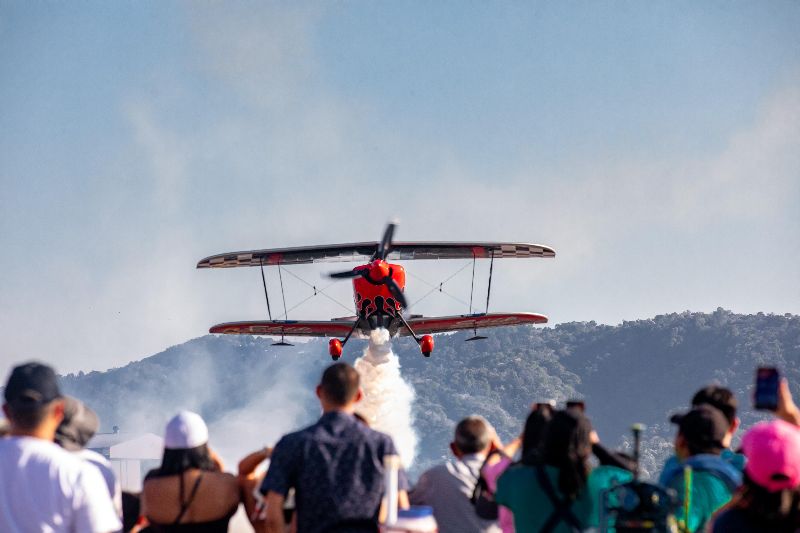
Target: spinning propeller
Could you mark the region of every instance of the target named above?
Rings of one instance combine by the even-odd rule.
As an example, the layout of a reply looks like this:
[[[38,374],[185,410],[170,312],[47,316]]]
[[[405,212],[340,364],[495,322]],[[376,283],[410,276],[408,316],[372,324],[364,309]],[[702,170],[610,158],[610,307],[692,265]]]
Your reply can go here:
[[[403,292],[392,277],[392,270],[388,263],[385,261],[392,249],[392,241],[396,224],[389,223],[385,231],[382,239],[369,265],[367,265],[346,271],[331,273],[328,276],[334,279],[349,279],[359,277],[363,277],[369,282],[375,285],[386,285],[393,296],[403,308],[407,308],[407,302]]]

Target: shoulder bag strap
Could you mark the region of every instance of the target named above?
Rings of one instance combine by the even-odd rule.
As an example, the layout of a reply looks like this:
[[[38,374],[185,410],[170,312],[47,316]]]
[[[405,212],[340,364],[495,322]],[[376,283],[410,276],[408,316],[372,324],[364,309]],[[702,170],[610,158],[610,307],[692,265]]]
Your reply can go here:
[[[473,503],[477,500],[479,492],[490,493],[488,486],[485,479],[482,474],[482,470],[488,463],[492,456],[496,454],[500,454],[500,451],[494,450],[489,453],[479,468],[475,477],[475,483],[471,499]]]

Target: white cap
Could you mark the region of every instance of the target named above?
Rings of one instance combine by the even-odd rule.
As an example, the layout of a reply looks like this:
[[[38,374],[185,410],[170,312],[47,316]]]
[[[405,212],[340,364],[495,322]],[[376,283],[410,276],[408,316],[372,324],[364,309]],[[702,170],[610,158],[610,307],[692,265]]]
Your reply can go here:
[[[165,449],[191,449],[202,445],[208,443],[208,428],[200,415],[189,411],[181,411],[168,422],[165,433],[164,442]]]

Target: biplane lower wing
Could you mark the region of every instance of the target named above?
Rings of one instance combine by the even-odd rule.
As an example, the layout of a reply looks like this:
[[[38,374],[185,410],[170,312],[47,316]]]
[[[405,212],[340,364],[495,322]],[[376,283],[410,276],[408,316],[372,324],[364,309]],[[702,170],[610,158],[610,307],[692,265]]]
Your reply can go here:
[[[351,330],[355,322],[347,320],[335,320],[331,321],[255,321],[224,323],[213,326],[208,332],[214,334],[277,335],[315,337],[345,337]]]
[[[416,334],[429,334],[452,331],[481,329],[495,327],[547,323],[548,319],[545,315],[533,313],[491,313],[487,314],[464,315],[443,317],[424,317],[408,319],[408,324]],[[398,330],[402,337],[410,334],[407,328],[403,327]]]

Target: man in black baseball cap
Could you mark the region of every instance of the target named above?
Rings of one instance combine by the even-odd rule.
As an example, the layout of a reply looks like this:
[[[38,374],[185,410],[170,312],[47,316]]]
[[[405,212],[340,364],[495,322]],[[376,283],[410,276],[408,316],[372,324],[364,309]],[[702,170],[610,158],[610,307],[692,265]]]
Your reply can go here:
[[[676,450],[679,457],[684,458],[701,454],[710,454],[719,455],[725,447],[725,441],[728,428],[727,420],[721,411],[707,404],[703,404],[695,407],[686,413],[673,415],[669,420],[674,424],[678,425],[679,430],[676,442]]]
[[[51,367],[38,363],[33,362],[14,367],[5,388],[4,394],[5,400],[4,411],[11,425],[11,434],[25,434],[38,433],[32,436],[46,438],[50,431],[54,433],[63,416],[63,404],[56,374]]]
[[[694,407],[701,405],[709,405],[721,411],[727,420],[728,426],[726,436],[723,442],[726,448],[730,448],[733,436],[738,429],[740,421],[737,415],[738,407],[738,403],[733,391],[723,386],[714,384],[706,386],[696,392],[692,399],[691,405]]]
[[[53,443],[57,429],[64,416],[64,402],[58,384],[57,376],[51,367],[38,363],[27,363],[14,368],[5,386],[3,410],[10,424],[10,436],[0,440],[0,510],[0,531],[104,532],[119,531],[121,524],[102,476],[97,468]]]
[[[720,410],[708,404],[703,404],[694,407],[688,412],[671,416],[670,421],[679,426],[675,442],[676,460],[671,459],[667,461],[659,479],[660,484],[675,489],[685,504],[676,515],[688,531],[703,530],[706,523],[716,510],[726,504],[742,481],[742,472],[721,457],[729,427],[728,420]],[[690,484],[691,493],[686,495],[686,484]],[[689,470],[691,477],[684,478]]]

